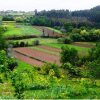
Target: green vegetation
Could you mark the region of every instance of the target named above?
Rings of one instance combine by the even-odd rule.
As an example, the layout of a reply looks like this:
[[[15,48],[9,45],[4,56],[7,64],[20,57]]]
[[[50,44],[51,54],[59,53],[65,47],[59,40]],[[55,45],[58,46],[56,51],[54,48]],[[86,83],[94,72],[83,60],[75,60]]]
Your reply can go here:
[[[61,31],[53,28],[47,27],[49,29],[53,31],[59,33],[63,33]]]
[[[95,41],[100,40],[100,29],[99,29],[94,28],[93,30],[89,24],[89,27],[82,27],[87,25],[80,22],[72,23],[67,23],[66,19],[63,16],[68,17],[66,13],[64,12],[69,13],[66,9],[66,11],[62,11],[63,13],[62,17],[60,18],[61,14],[59,15],[60,11],[56,12],[55,10],[53,11],[57,14],[53,14],[48,20],[48,17],[38,16],[41,12],[36,16],[30,18],[22,19],[17,19],[15,20],[14,16],[5,16],[4,15],[3,20],[5,20],[0,27],[0,99],[100,99],[100,45],[98,41],[96,45],[95,46]],[[51,63],[46,63],[40,67],[33,66],[18,60],[9,55],[10,48],[9,44],[13,44],[13,47],[28,47],[37,51],[45,52],[46,53],[57,56],[60,56],[60,60],[62,62],[58,65]],[[63,31],[65,30],[67,35],[58,39],[54,39],[54,37],[50,38],[46,38],[40,37],[43,33],[30,25],[42,25],[58,33],[62,33],[58,30],[65,29]],[[20,36],[29,36],[32,35],[36,35],[39,37],[37,38],[14,40],[10,40],[6,45],[6,41],[5,38],[13,36],[15,37]],[[37,45],[50,47],[57,48],[62,51],[60,53],[52,50],[50,51],[45,49],[38,46]],[[73,42],[77,42],[81,44],[76,46]],[[92,43],[93,47],[89,48]],[[71,12],[75,14],[77,13],[75,12]],[[53,27],[51,28],[47,27],[49,26]],[[58,15],[57,19],[55,17]],[[49,13],[52,12],[51,10]],[[45,15],[46,11],[44,14]],[[48,58],[51,59],[53,58]]]
[[[30,38],[32,39],[28,39],[16,40],[12,40],[12,42],[20,42],[18,43],[23,42],[27,43],[28,42],[30,44],[32,44],[32,42],[38,40],[42,46],[42,44],[57,43],[57,39],[47,38]]]
[[[41,35],[42,33],[42,32],[36,29],[31,26],[20,25],[22,26],[18,26],[21,28],[22,34],[27,35]]]
[[[5,26],[7,28],[7,32],[4,33],[5,38],[6,37],[15,36],[17,37],[18,36],[33,35],[40,35],[43,33],[41,32],[40,31],[36,29],[31,26],[23,25],[17,24],[13,22],[7,22],[9,23],[5,22],[4,21],[3,26]]]
[[[4,34],[5,37],[13,36],[17,36],[21,34],[20,32],[20,28],[16,28],[16,23],[12,22],[14,23],[10,22],[8,23],[3,23],[3,27],[4,25],[7,29],[7,30]]]
[[[68,46],[70,48],[75,48],[77,51],[78,49],[78,51],[81,56],[86,55],[88,54],[89,48],[76,46],[68,44],[64,44],[52,43],[48,43],[50,44],[46,44],[44,45],[56,48],[61,48],[63,46]]]
[[[1,85],[0,83],[1,88],[0,89],[1,93],[5,92],[2,96],[2,94],[0,94],[0,98],[5,99],[17,99],[15,98],[24,99],[42,99],[40,98],[45,99],[52,98],[52,99],[56,98],[57,99],[78,99],[82,98],[89,99],[99,99],[100,97],[100,93],[99,88],[100,84],[100,80],[96,80],[95,83],[96,83],[95,86],[91,79],[87,78],[69,78],[72,80],[66,79],[68,78],[70,74],[64,73],[62,73],[60,68],[58,66],[50,64],[47,64],[40,68],[35,68],[25,63],[18,61],[19,65],[10,73],[11,75],[11,80],[10,77],[6,80],[5,79]],[[4,90],[3,87],[3,86],[6,86]],[[5,93],[8,92],[9,90],[9,94],[7,94]],[[6,85],[5,83],[6,81]],[[6,92],[5,91],[6,89]]]

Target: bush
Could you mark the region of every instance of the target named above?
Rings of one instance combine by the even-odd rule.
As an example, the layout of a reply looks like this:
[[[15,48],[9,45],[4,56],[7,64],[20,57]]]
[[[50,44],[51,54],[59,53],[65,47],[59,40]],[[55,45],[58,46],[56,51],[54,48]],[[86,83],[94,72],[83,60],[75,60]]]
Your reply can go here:
[[[5,28],[0,26],[0,50],[2,50],[6,48],[6,43],[3,33],[6,31]]]
[[[60,43],[69,44],[73,42],[73,41],[70,37],[67,37],[63,38],[59,38],[58,41]]]
[[[58,43],[63,43],[64,38],[59,38],[57,39]]]
[[[66,64],[62,65],[63,68],[67,70],[70,75],[75,77],[76,76],[80,76],[80,72],[79,69],[76,68],[76,67],[69,63],[64,63]]]
[[[8,43],[13,45],[13,47],[26,47],[30,46],[28,42],[25,43],[24,41],[20,42],[16,41],[18,42],[12,42]]]
[[[0,71],[1,73],[5,73],[6,72],[14,69],[15,67],[16,65],[17,67],[17,63],[14,58],[8,58],[5,51],[1,51],[0,54]]]
[[[19,46],[21,47],[25,47],[25,43],[24,42],[20,42]]]
[[[8,70],[9,68],[12,72],[17,65],[18,67],[18,64],[15,60],[14,58],[10,58],[8,61]]]
[[[5,21],[14,21],[14,17],[11,15],[6,15],[4,16],[3,16],[2,20]]]
[[[39,41],[40,40],[35,40],[33,43],[34,46],[36,46],[40,44]]]
[[[47,78],[46,78],[43,76],[38,74],[34,69],[35,68],[27,67],[29,68],[25,68],[20,70],[15,69],[12,73],[11,77],[12,81],[12,85],[13,85],[15,89],[14,88],[15,92],[15,96],[19,99],[23,99],[24,97],[24,93],[29,90],[29,91],[32,90],[38,90],[47,89],[49,86]]]
[[[41,67],[40,73],[48,75],[51,75],[51,72],[53,72],[53,75],[57,77],[60,77],[61,75],[61,73],[58,66],[54,64],[45,64],[45,65]]]
[[[19,45],[19,42],[16,42],[14,45],[13,43],[14,47],[19,47],[20,43]]]
[[[72,65],[76,65],[79,59],[78,55],[78,51],[74,48],[69,48],[66,46],[64,46],[60,49],[62,49],[61,54],[61,63],[63,63],[63,64],[68,62],[72,64]]]
[[[93,61],[98,59],[99,61],[100,59],[100,43],[96,44],[96,47],[92,48],[89,52],[89,57],[90,61]]]
[[[4,75],[0,73],[0,83],[3,83],[4,79]]]
[[[98,60],[93,61],[88,64],[88,68],[90,73],[90,77],[96,79],[96,78],[100,79],[100,59]]]
[[[71,37],[71,39],[75,42],[85,41],[85,39],[82,35],[78,34],[72,34]]]
[[[64,44],[69,44],[73,42],[73,40],[71,38],[67,37],[65,38],[64,39]]]
[[[100,43],[99,43],[95,46],[97,47],[92,48],[89,52],[89,61],[90,61],[88,65],[88,70],[89,68],[90,74],[91,76],[96,78],[100,78]]]

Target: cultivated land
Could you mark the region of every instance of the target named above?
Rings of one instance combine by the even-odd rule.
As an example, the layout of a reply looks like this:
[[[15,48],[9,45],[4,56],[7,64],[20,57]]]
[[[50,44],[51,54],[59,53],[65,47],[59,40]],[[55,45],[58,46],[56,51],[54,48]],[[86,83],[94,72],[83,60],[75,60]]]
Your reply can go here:
[[[99,89],[100,85],[100,80],[95,80],[95,86],[89,78],[76,78],[78,77],[72,78],[70,79],[68,75],[67,69],[63,69],[63,68],[59,66],[61,65],[60,58],[61,47],[63,46],[67,46],[70,48],[76,48],[74,49],[78,50],[79,56],[80,57],[87,55],[88,55],[88,51],[94,46],[95,46],[95,43],[89,42],[75,42],[71,44],[64,44],[58,43],[57,39],[55,38],[49,38],[45,37],[45,38],[39,36],[43,35],[43,28],[46,33],[44,35],[55,36],[59,34],[60,37],[62,33],[57,30],[50,28],[46,27],[32,26],[20,24],[13,22],[4,22],[4,26],[8,25],[8,31],[4,34],[6,38],[7,37],[16,36],[14,37],[21,36],[37,35],[37,38],[30,38],[14,40],[7,40],[10,42],[16,42],[20,43],[22,42],[27,43],[31,46],[23,47],[19,47],[13,48],[13,55],[16,59],[18,63],[18,66],[14,69],[13,73],[20,75],[22,75],[22,77],[17,76],[18,79],[16,84],[18,84],[17,87],[21,87],[19,83],[24,82],[26,82],[24,84],[28,87],[26,88],[25,86],[24,94],[24,98],[27,99],[38,99],[43,98],[41,99],[56,98],[67,98],[67,96],[75,99],[84,98],[90,98],[91,94],[95,97],[97,95],[100,97],[100,93]],[[5,83],[0,84],[0,97],[3,98],[11,99],[12,97],[14,100],[15,96],[15,89],[11,82],[11,78],[9,81],[5,81]],[[35,46],[31,44],[35,41],[37,40],[39,41],[39,45]],[[84,74],[86,70],[86,69],[79,67],[79,69],[81,69],[83,73],[81,74]],[[52,65],[49,63],[56,64],[57,66],[57,70],[54,66],[50,67]],[[56,74],[61,74],[60,77],[57,77]],[[73,70],[72,68],[72,72],[73,74]],[[4,95],[5,97],[1,96]],[[76,65],[75,68],[77,68]],[[59,68],[60,71],[58,71]],[[55,31],[54,33],[52,32]],[[1,75],[0,77],[1,79]]]
[[[34,26],[34,27],[30,25],[27,25],[16,23],[13,21],[8,22],[10,21],[4,21],[3,24],[4,27],[7,27],[7,32],[4,33],[5,38],[6,37],[10,37],[15,36],[13,37],[24,36],[33,36],[31,35],[35,36],[33,35],[38,36],[44,36],[42,35],[47,36],[53,37],[51,36],[55,37],[58,37],[63,36],[61,32],[52,28],[46,27],[44,27],[40,26],[42,27],[36,26]],[[43,31],[44,29],[44,33],[43,35]]]
[[[27,56],[22,53],[22,54],[15,51],[13,51],[14,57],[22,61],[34,66],[38,66],[38,67],[43,65],[44,63],[41,62],[37,60],[33,59],[28,56]]]
[[[37,29],[42,32],[43,32],[43,36],[56,37],[63,37],[64,35],[65,34],[61,34],[63,33],[58,30],[52,28],[41,26],[35,26],[33,27]]]
[[[50,43],[46,44],[43,44],[39,46],[35,46],[26,48],[27,47],[21,48],[23,47],[19,48],[12,49],[14,50],[14,54],[16,58],[25,62],[32,65],[37,65],[37,66],[39,65],[40,66],[47,62],[48,63],[55,63],[59,65],[60,65],[60,54],[61,50],[60,48],[65,45],[63,44],[57,44]],[[79,51],[79,55],[82,56],[87,55],[89,50],[89,46],[88,48],[84,47],[77,46],[71,45],[66,45],[71,48],[73,47],[75,48]],[[29,59],[29,63],[28,61]]]
[[[100,99],[100,40],[100,24],[99,16],[100,6],[99,6],[86,10],[74,11],[70,12],[69,10],[58,10],[40,11],[35,10],[34,12],[11,11],[1,11],[0,14],[0,99],[58,99]],[[34,26],[36,25],[42,25],[40,26]],[[53,27],[47,27],[51,25]]]
[[[15,52],[19,53],[28,57],[42,62],[53,63],[60,65],[60,57],[59,56],[55,56],[47,53],[45,52],[41,52],[43,51],[33,49],[33,50],[29,48],[15,48],[14,51]]]
[[[82,47],[78,46],[69,44],[63,44],[53,43],[55,44],[51,43],[49,44],[45,44],[45,46],[47,46],[55,48],[59,48],[60,50],[61,47],[66,45],[67,46],[70,48],[76,48],[74,49],[78,50],[80,56],[83,56],[88,54],[89,48],[84,47],[80,46]]]
[[[4,21],[3,26],[7,27],[7,32],[4,33],[4,36],[7,37],[15,36],[16,37],[21,36],[25,36],[36,35],[37,36],[42,35],[42,32],[38,30],[37,29],[32,27],[32,26],[22,24],[18,24],[14,22],[5,22]]]
[[[60,64],[60,60],[58,60],[57,56],[60,56],[61,48],[61,47],[66,45],[70,48],[74,48],[78,50],[80,56],[83,56],[88,54],[89,49],[95,45],[95,43],[83,42],[85,43],[81,42],[76,42],[72,44],[59,44],[57,41],[57,39],[47,38],[42,38],[38,37],[38,38],[25,39],[17,40],[9,40],[13,42],[17,42],[21,43],[22,42],[27,43],[31,45],[33,41],[34,41],[38,40],[40,44],[40,46],[30,46],[32,47],[28,48],[28,51],[32,50],[31,51],[32,54],[36,53],[35,52],[39,54],[39,53],[42,55],[35,55],[31,57],[31,53],[30,55],[28,54],[29,52],[22,52],[21,48],[19,48],[19,52],[18,49],[14,49],[14,51],[16,50],[17,52],[14,52],[14,54],[16,58],[25,62],[32,65],[38,65],[36,66],[40,65],[39,66],[43,65],[44,62],[48,62],[53,63],[57,62],[57,64]],[[29,30],[26,28],[30,27],[39,31],[40,28],[41,30],[40,29],[41,33],[43,29],[44,28],[46,27],[33,26],[35,27],[29,26],[24,26],[24,29],[22,25],[19,25],[17,26],[18,28],[17,32],[20,28],[24,31],[23,33],[26,31],[24,30]],[[43,59],[44,57],[40,59],[39,60],[38,56],[40,57],[44,55],[45,54],[47,56],[49,56],[44,59]],[[11,24],[12,26],[16,24],[15,23],[11,23],[7,24],[9,25]],[[24,51],[27,51],[27,48],[24,48]],[[49,28],[52,30],[54,29]],[[53,58],[52,56],[53,54]],[[49,61],[48,59],[49,57]],[[28,61],[29,59],[29,63]],[[47,27],[46,28],[47,30]],[[53,59],[54,58],[56,59]]]

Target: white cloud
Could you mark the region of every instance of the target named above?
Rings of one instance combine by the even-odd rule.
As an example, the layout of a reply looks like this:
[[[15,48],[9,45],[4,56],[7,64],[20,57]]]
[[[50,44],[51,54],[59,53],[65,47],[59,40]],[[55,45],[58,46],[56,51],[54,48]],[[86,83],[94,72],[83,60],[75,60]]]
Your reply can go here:
[[[40,10],[44,10],[45,8],[45,10],[56,9],[64,9],[75,10],[84,9],[88,9],[98,5],[100,5],[100,0],[0,0],[0,10],[23,10],[27,11],[31,10],[31,11],[35,9],[38,9],[40,12]]]

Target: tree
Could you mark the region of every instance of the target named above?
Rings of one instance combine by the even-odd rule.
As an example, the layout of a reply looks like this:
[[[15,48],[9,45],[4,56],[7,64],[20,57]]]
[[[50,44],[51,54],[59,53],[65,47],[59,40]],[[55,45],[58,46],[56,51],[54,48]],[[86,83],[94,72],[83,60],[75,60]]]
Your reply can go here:
[[[76,65],[79,59],[78,55],[78,51],[74,48],[70,48],[66,46],[64,46],[60,49],[62,49],[61,54],[61,63],[63,63],[63,64],[68,62],[72,64],[72,65]]]
[[[100,60],[100,43],[96,44],[96,47],[92,48],[89,52],[89,57],[90,61],[99,60]]]
[[[90,74],[92,77],[93,78],[100,78],[100,43],[99,43],[95,46],[97,47],[92,48],[89,53],[89,60],[90,62],[88,64],[88,68],[90,72]]]
[[[72,32],[73,26],[71,23],[67,23],[64,25],[64,29],[65,28],[67,32]]]
[[[95,60],[91,62],[88,64],[88,68],[90,73],[90,77],[96,79],[94,78],[99,78],[100,80],[100,58],[99,60]]]
[[[0,50],[4,49],[6,45],[4,37],[3,38],[3,33],[6,31],[5,28],[0,26]]]
[[[4,16],[3,16],[2,20],[5,21],[14,21],[14,17],[11,15],[6,15]]]
[[[19,17],[16,17],[15,20],[17,23],[22,23],[24,21],[23,18]]]

